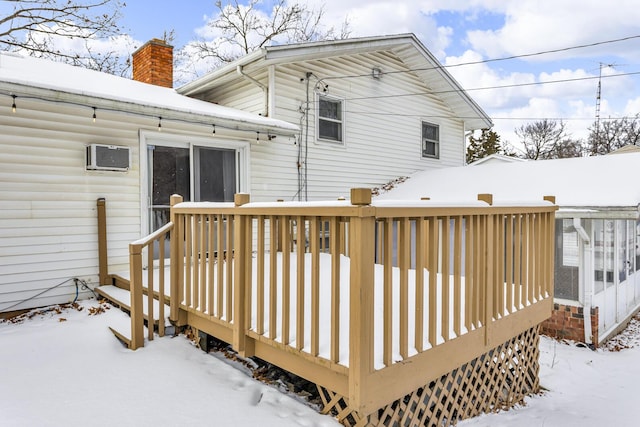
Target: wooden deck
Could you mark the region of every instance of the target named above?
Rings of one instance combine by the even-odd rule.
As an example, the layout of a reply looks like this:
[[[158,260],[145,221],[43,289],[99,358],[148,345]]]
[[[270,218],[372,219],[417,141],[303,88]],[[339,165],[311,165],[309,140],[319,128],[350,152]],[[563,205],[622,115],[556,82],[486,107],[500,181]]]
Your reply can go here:
[[[178,326],[188,325],[230,343],[242,356],[256,356],[316,383],[325,396],[325,410],[335,410],[345,422],[359,425],[380,422],[380,417],[418,417],[431,410],[430,400],[418,396],[410,416],[401,403],[438,380],[449,381],[449,390],[474,379],[491,378],[482,388],[503,389],[505,381],[519,389],[503,392],[502,400],[521,399],[525,392],[537,391],[537,325],[551,314],[553,295],[553,235],[555,204],[545,200],[524,206],[495,206],[486,194],[462,206],[444,206],[428,201],[395,205],[371,204],[370,191],[354,190],[350,202],[250,204],[247,195],[237,195],[236,205],[181,203],[178,197],[172,199],[171,222],[151,236],[131,244],[132,331],[130,345],[134,349],[144,345],[143,326],[145,315],[165,317],[159,308],[170,301],[170,319]],[[462,400],[432,414],[450,423],[487,405],[475,405],[473,410],[463,409]],[[170,273],[159,275],[154,267],[143,272],[143,259],[165,271],[163,249],[170,234]],[[144,283],[158,283],[154,292],[162,301],[158,308],[142,300]],[[497,351],[507,367],[482,359]],[[486,372],[488,366],[513,376],[507,379]],[[472,366],[458,378],[442,380],[465,366]]]

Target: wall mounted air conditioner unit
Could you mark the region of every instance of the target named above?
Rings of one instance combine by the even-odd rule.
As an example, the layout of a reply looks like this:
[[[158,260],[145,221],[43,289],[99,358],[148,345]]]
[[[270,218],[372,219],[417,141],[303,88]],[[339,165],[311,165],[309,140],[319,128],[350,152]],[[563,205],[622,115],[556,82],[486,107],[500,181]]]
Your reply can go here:
[[[130,147],[98,144],[92,144],[86,147],[86,170],[129,171],[131,160],[130,151]]]

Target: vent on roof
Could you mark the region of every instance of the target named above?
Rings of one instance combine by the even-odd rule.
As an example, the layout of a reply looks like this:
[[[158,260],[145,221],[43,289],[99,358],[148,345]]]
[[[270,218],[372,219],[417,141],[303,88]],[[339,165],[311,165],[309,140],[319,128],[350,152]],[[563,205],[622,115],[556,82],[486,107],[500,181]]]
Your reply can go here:
[[[86,169],[93,170],[128,171],[130,166],[130,147],[96,144],[92,144],[86,147]]]

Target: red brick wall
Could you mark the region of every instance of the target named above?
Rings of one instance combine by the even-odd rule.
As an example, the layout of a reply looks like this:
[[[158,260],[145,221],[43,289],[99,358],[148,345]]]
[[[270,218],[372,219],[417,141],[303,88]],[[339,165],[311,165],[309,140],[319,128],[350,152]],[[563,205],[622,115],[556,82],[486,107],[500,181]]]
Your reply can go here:
[[[541,333],[547,335],[561,339],[567,339],[580,342],[584,342],[584,311],[583,307],[566,305],[555,303],[553,312],[551,317],[541,324]],[[597,347],[598,343],[598,315],[599,317],[598,307],[591,308],[591,314],[590,318],[592,331],[592,344]]]
[[[169,88],[173,87],[173,47],[158,39],[153,39],[142,46],[132,55],[133,75],[133,79],[139,81]]]

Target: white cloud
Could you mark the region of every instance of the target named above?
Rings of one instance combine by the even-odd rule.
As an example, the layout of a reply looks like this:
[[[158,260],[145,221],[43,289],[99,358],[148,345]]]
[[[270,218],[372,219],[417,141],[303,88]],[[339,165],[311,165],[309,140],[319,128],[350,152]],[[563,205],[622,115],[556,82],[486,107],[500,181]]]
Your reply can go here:
[[[631,99],[627,100],[627,102],[624,109],[624,115],[632,117],[638,114],[640,114],[640,97],[638,97]]]
[[[106,39],[100,39],[90,35],[89,31],[82,31],[78,29],[60,24],[52,25],[41,25],[38,32],[32,32],[32,38],[38,43],[42,43],[49,40],[52,45],[53,49],[65,54],[71,54],[85,51],[87,46],[95,53],[101,54],[116,53],[114,54],[125,55],[131,53],[132,47],[141,45],[141,43],[135,40],[131,36],[124,34],[110,37]],[[56,35],[56,33],[65,35]]]
[[[439,58],[443,58],[445,49],[451,43],[452,30],[444,26],[439,26],[432,14],[436,11],[431,5],[431,1],[410,1],[406,2],[388,1],[346,0],[342,1],[334,0],[321,1],[317,0],[312,0],[304,3],[317,10],[324,4],[325,18],[325,24],[339,28],[346,18],[350,25],[351,37],[357,37],[406,33],[414,33],[419,38],[424,41],[430,51]]]
[[[632,0],[619,0],[613,4],[596,0],[566,0],[549,3],[542,3],[537,0],[506,1],[504,26],[496,29],[469,31],[468,37],[473,48],[490,57],[528,53],[592,43],[635,35],[638,31],[637,23],[640,19],[640,10],[637,6],[637,2]],[[573,57],[616,54],[623,57],[638,58],[637,47],[640,46],[640,41],[636,39],[625,44],[603,45],[588,49],[572,50],[570,54],[563,53],[552,56],[548,55],[528,58],[532,61],[548,60],[554,58],[566,58],[568,54]]]

